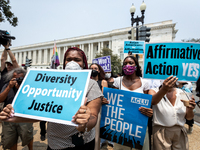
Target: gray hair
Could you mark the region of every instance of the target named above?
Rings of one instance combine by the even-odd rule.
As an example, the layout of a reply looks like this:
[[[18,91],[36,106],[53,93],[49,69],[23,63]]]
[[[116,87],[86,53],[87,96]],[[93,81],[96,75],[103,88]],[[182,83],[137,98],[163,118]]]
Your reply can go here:
[[[14,72],[15,73],[19,74],[23,73],[25,77],[26,73],[26,70],[25,70],[21,68],[16,68],[8,72],[5,76],[5,82],[9,82],[13,77]]]

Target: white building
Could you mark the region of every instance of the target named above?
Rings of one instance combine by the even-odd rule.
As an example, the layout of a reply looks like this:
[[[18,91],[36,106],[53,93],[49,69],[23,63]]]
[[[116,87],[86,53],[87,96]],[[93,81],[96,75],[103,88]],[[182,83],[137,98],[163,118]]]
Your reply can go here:
[[[65,51],[70,47],[74,47],[74,46],[78,47],[84,51],[87,57],[89,65],[91,63],[93,58],[95,58],[96,53],[99,53],[102,48],[105,47],[112,49],[114,54],[118,54],[120,57],[122,61],[126,55],[126,54],[123,53],[123,44],[125,40],[128,40],[128,35],[129,37],[128,31],[131,30],[131,27],[126,27],[128,28],[116,29],[111,31],[94,34],[76,37],[59,40],[56,41],[60,63],[61,65],[57,68],[62,69],[63,59]],[[53,51],[54,41],[49,41],[49,42],[33,44],[24,46],[11,48],[11,49],[17,60],[20,66],[25,63],[26,55],[30,59],[32,59],[32,64],[31,68],[39,68],[44,69],[49,68],[49,66],[51,59]],[[174,41],[177,31],[175,28],[176,23],[173,23],[171,19],[167,21],[159,22],[158,23],[146,24],[147,27],[151,27],[151,31],[150,42],[170,42]],[[3,49],[0,50],[0,56],[2,53]],[[140,59],[140,63],[142,63],[142,59]],[[142,57],[141,55],[140,58]]]

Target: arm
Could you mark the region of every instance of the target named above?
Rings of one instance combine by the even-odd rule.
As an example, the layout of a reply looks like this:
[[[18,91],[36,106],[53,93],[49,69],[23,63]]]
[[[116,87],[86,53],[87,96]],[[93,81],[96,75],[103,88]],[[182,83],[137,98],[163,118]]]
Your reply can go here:
[[[102,88],[102,92],[103,94],[103,89],[104,87],[108,87],[108,84],[106,80],[102,80],[102,84],[101,82]]]
[[[8,54],[9,55],[11,60],[13,64],[14,69],[15,68],[18,68],[19,66],[16,59],[14,55],[11,51],[12,50],[7,50]]]
[[[102,80],[102,92],[103,94],[103,89],[104,87],[108,87],[108,84],[106,80]],[[104,97],[103,96],[102,103],[103,104],[108,104],[108,102],[106,98]]]
[[[187,106],[186,109],[186,113],[185,118],[188,120],[192,120],[194,116],[194,114],[193,109],[194,109],[196,105],[195,100],[193,97],[192,100],[190,100],[189,104],[190,102],[190,106]]]
[[[7,50],[5,50],[7,46],[5,46],[5,48],[1,56],[1,71],[3,71],[4,70],[6,66],[5,62],[7,59]]]
[[[101,99],[100,97],[96,99],[91,101],[85,106],[81,106],[80,108],[74,117],[72,121],[73,122],[77,124],[78,124],[80,125],[76,128],[81,132],[84,132],[87,126],[87,131],[90,131],[96,124],[98,118],[98,114],[100,110],[101,104]]]
[[[12,78],[8,85],[3,92],[0,93],[0,102],[4,102],[7,97],[10,90],[10,89],[14,88],[13,87],[17,82],[15,79],[14,77],[13,80]]]
[[[168,77],[168,78],[164,80],[163,85],[160,90],[156,93],[152,92],[152,90],[149,91],[149,94],[153,95],[152,98],[152,105],[155,105],[159,103],[161,99],[162,99],[169,89],[174,87],[175,84],[178,79],[178,78],[172,76]]]

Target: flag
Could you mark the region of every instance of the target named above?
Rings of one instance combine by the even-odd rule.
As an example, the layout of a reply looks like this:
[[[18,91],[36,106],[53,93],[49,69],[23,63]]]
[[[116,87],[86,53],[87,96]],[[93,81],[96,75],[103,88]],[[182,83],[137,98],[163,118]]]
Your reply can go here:
[[[60,64],[57,50],[56,44],[55,40],[54,43],[53,54],[51,60],[51,66],[50,64],[51,69],[57,69],[57,68]]]

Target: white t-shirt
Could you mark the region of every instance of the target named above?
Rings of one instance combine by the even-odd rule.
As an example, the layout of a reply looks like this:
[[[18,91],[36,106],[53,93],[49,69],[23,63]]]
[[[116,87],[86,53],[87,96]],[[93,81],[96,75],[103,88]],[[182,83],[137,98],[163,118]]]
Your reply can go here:
[[[176,99],[174,107],[165,95],[165,100],[163,97],[161,100],[157,105],[153,105],[153,125],[158,125],[168,127],[174,126],[175,125],[184,126],[185,122],[186,108],[183,103],[180,99],[180,93],[183,92],[181,89],[177,89],[176,87]],[[155,88],[151,90],[153,90],[157,93],[159,90],[159,88]]]
[[[133,92],[141,93],[145,93],[143,92],[149,90],[149,84],[147,80],[146,79],[142,79],[140,76],[141,83],[142,83],[141,87],[137,88],[138,89],[133,90]],[[120,88],[122,89],[120,90],[132,91],[130,90],[128,89],[122,85],[122,81],[123,77],[117,77],[114,81],[113,85],[117,88],[121,89]],[[121,87],[120,85],[121,82]]]

